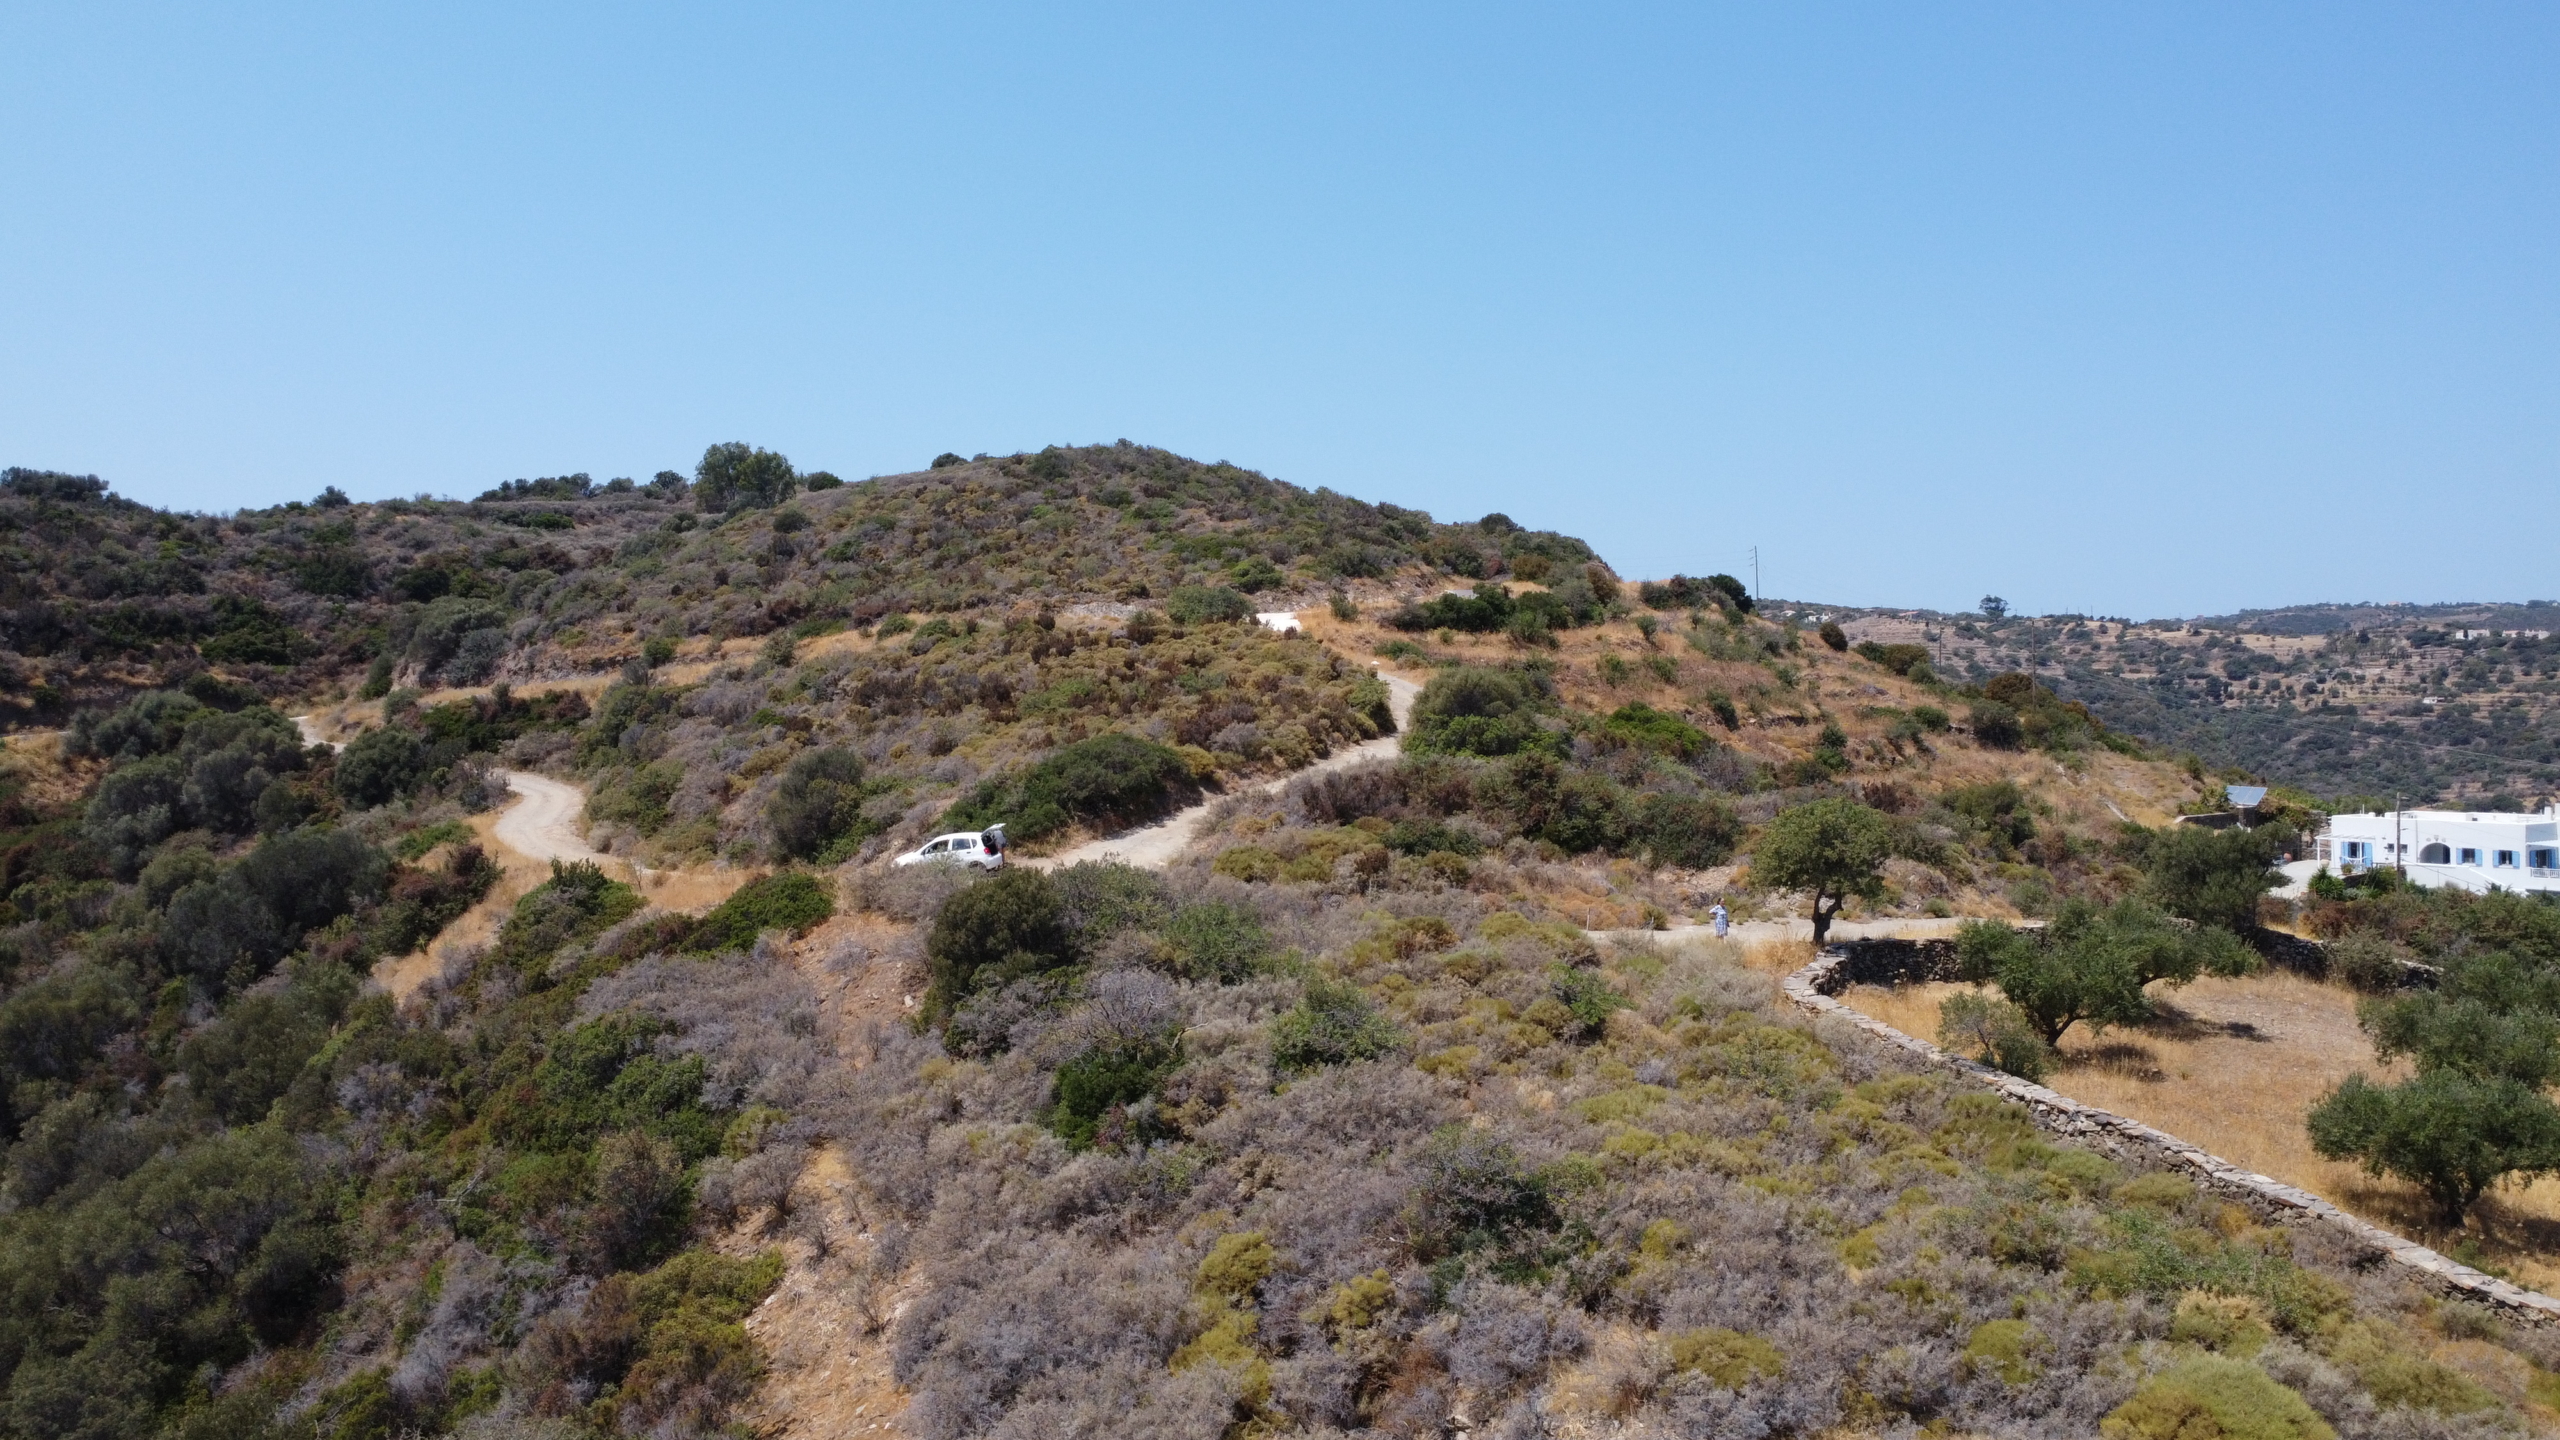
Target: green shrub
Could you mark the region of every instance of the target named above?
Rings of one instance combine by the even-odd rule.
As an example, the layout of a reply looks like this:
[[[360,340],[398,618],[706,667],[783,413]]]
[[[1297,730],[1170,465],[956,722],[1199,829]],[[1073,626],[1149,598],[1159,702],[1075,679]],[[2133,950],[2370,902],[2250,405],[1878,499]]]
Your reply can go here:
[[[1966,821],[2000,854],[2011,854],[2037,833],[2028,794],[2011,780],[2004,779],[1948,789],[1939,796],[1942,804]]]
[[[304,965],[285,989],[243,995],[178,1048],[177,1069],[187,1077],[189,1092],[206,1102],[227,1124],[247,1125],[263,1117],[320,1049],[357,994],[359,979],[341,966],[313,963]]]
[[[834,857],[847,843],[858,840],[866,828],[862,814],[864,770],[859,757],[845,747],[831,746],[802,752],[787,766],[766,809],[777,849],[790,858]]]
[[[704,953],[749,947],[764,930],[779,930],[799,935],[833,916],[835,908],[828,886],[805,872],[787,869],[749,882],[704,916],[685,945],[688,950]]]
[[[1705,733],[1676,716],[1655,709],[1641,702],[1633,702],[1622,706],[1607,717],[1602,726],[1603,733],[1626,744],[1682,759],[1692,759],[1712,748],[1713,743]]]
[[[1566,1038],[1595,1039],[1604,1031],[1609,1014],[1632,1004],[1625,996],[1611,988],[1597,972],[1564,965],[1550,967],[1548,976],[1551,993],[1571,1018],[1571,1028]]]
[[[1254,555],[1237,562],[1229,571],[1229,580],[1234,588],[1248,595],[1279,587],[1285,582],[1286,575],[1266,557]]]
[[[1143,1143],[1158,1136],[1160,1128],[1144,1123],[1129,1123],[1125,1118],[1128,1108],[1155,1094],[1165,1078],[1180,1064],[1179,1047],[1170,1037],[1162,1037],[1100,1045],[1061,1065],[1054,1077],[1054,1095],[1047,1122],[1072,1148],[1086,1149],[1101,1141]]]
[[[1406,819],[1394,822],[1380,838],[1385,847],[1400,854],[1417,856],[1441,852],[1471,857],[1482,853],[1483,845],[1466,831],[1433,819]]]
[[[214,663],[290,665],[310,648],[311,642],[301,635],[284,616],[259,601],[233,595],[219,596],[212,610],[217,631],[197,647],[204,660]]]
[[[1383,680],[1374,674],[1365,674],[1354,680],[1347,701],[1349,709],[1367,720],[1380,736],[1395,734],[1397,726],[1393,713],[1389,688]]]
[[[1404,1041],[1398,1029],[1379,1013],[1359,987],[1318,979],[1310,981],[1299,1003],[1273,1023],[1273,1066],[1280,1075],[1293,1075],[1324,1067],[1374,1059],[1394,1052]]]
[[[1464,1125],[1448,1125],[1435,1132],[1419,1158],[1418,1175],[1407,1206],[1405,1232],[1418,1260],[1429,1262],[1448,1256],[1492,1252],[1496,1259],[1511,1259],[1515,1270],[1538,1259],[1536,1250],[1562,1220],[1545,1179],[1523,1167],[1513,1149],[1493,1134]]]
[[[1170,619],[1180,624],[1200,624],[1232,622],[1250,619],[1255,613],[1252,600],[1242,592],[1228,586],[1176,586],[1166,601],[1165,612]]]
[[[1835,652],[1846,652],[1850,646],[1845,632],[1836,621],[1825,621],[1818,630],[1818,637],[1825,646]]]
[[[586,809],[590,819],[628,824],[643,835],[654,835],[666,825],[672,800],[684,778],[681,764],[663,759],[630,769],[617,769],[594,783]]]
[[[365,732],[348,744],[338,757],[334,782],[339,792],[351,804],[365,809],[384,804],[408,792],[426,777],[425,747],[417,735],[406,729],[386,726]]]
[[[2328,943],[2325,949],[2329,975],[2356,990],[2369,994],[2391,994],[2408,984],[2407,953],[2384,936],[2358,930]]]
[[[926,943],[930,979],[922,1010],[927,1023],[937,1023],[973,993],[1018,978],[1066,967],[1077,958],[1057,889],[1047,875],[1030,869],[1009,869],[952,894],[936,916]]]
[[[1127,930],[1153,930],[1162,927],[1173,915],[1173,904],[1161,878],[1148,871],[1114,861],[1084,861],[1047,874],[1056,895],[1060,913],[1077,953],[1091,953],[1112,936]]]
[[[2168,1334],[2173,1341],[2193,1344],[2243,1360],[2255,1354],[2273,1336],[2262,1307],[2249,1297],[2217,1295],[2199,1290],[2181,1296]]]
[[[393,852],[400,860],[414,862],[439,845],[464,842],[470,839],[472,833],[469,826],[459,821],[447,821],[415,830],[402,837],[393,848]]]
[[[1950,996],[1940,1004],[1939,1044],[2023,1079],[2040,1081],[2056,1059],[2052,1048],[2039,1036],[2026,1014],[2013,1004],[1974,993],[1959,993]]]
[[[1668,1350],[1674,1370],[1697,1374],[1726,1389],[1739,1389],[1757,1379],[1775,1379],[1784,1373],[1783,1357],[1773,1344],[1762,1338],[1729,1329],[1713,1328],[1678,1332],[1669,1338]]]
[[[637,892],[605,875],[594,862],[564,863],[554,860],[550,877],[519,900],[501,929],[491,960],[522,972],[540,969],[561,946],[576,938],[592,935],[642,908]]]
[[[1651,864],[1701,869],[1721,864],[1733,853],[1742,833],[1741,822],[1730,804],[1715,796],[1686,797],[1660,792],[1643,793],[1632,808],[1619,848],[1646,857]]]
[[[1929,661],[1929,652],[1925,646],[1914,644],[1885,644],[1871,641],[1858,644],[1856,651],[1860,656],[1898,675],[1908,676],[1916,666],[1923,665]]]
[[[1037,840],[1081,822],[1103,827],[1129,826],[1159,818],[1192,788],[1189,766],[1176,751],[1152,741],[1117,732],[1071,744],[1018,773],[984,781],[945,815],[943,823],[954,828],[984,828],[1002,821],[1016,842]]]
[[[2335,1431],[2297,1393],[2275,1382],[2253,1364],[2217,1355],[2198,1355],[2185,1358],[2145,1382],[2133,1396],[2100,1421],[2101,1440],[2278,1440],[2334,1440]]]
[[[587,1303],[597,1334],[586,1350],[602,1359],[618,1383],[592,1413],[615,1433],[649,1433],[663,1417],[722,1412],[750,1396],[762,1371],[756,1348],[742,1322],[777,1284],[785,1268],[778,1250],[739,1260],[696,1249],[678,1255],[652,1273],[608,1276]]]
[[[1407,753],[1506,756],[1534,750],[1551,752],[1562,749],[1562,737],[1540,725],[1536,718],[1550,703],[1542,681],[1528,674],[1481,667],[1458,667],[1435,674],[1413,706],[1411,732],[1404,745]]]
[[[1969,723],[1977,743],[1989,749],[2013,750],[2021,747],[2026,737],[2021,718],[2016,710],[1997,701],[1985,700],[1976,703],[1970,708]]]
[[[1206,901],[1181,908],[1165,928],[1165,938],[1173,945],[1184,978],[1232,985],[1250,975],[1269,954],[1269,940],[1259,915],[1246,907],[1223,901]]]
[[[1252,845],[1236,845],[1221,851],[1212,863],[1212,870],[1215,874],[1251,883],[1266,883],[1278,878],[1284,863],[1278,854],[1264,847]]]

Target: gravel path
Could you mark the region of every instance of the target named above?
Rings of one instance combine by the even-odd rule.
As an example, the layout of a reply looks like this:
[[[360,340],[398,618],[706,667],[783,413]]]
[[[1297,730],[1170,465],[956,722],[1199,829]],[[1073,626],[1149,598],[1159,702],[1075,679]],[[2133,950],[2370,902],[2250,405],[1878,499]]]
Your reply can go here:
[[[586,845],[577,825],[585,804],[585,794],[575,786],[527,771],[501,770],[509,791],[518,796],[496,820],[492,832],[494,840],[532,861],[617,863]],[[327,744],[334,750],[343,750],[343,743],[327,740],[310,714],[292,718],[306,744]]]
[[[1116,860],[1142,868],[1163,868],[1190,845],[1215,801],[1204,801],[1157,823],[1118,835],[1091,841],[1055,855],[1022,861],[1033,868],[1053,869],[1085,861]],[[1246,793],[1272,794],[1299,777],[1344,769],[1370,760],[1391,759],[1400,753],[1401,735],[1409,725],[1412,708],[1421,688],[1412,682],[1381,673],[1390,693],[1389,704],[1399,732],[1337,752],[1321,761],[1281,777],[1261,783]]]
[[[492,831],[499,842],[530,858],[541,861],[615,863],[586,845],[576,825],[585,805],[585,795],[576,787],[532,772],[502,771],[509,790],[519,797],[498,818]]]

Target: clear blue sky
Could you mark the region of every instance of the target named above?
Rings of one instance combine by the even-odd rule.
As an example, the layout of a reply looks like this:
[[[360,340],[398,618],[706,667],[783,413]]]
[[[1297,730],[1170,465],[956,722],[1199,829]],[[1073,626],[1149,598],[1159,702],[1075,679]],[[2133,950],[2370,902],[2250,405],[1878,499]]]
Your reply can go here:
[[[1756,543],[1772,595],[1961,609],[1992,589],[2021,609],[2165,615],[2312,599],[2537,598],[2560,585],[2560,10],[2529,5],[1216,6],[171,6],[90,2],[0,8],[0,462],[95,472],[146,501],[215,511],[315,494],[467,494],[516,475],[687,471],[708,442],[743,438],[850,477],[919,468],[932,456],[1130,438],[1460,519],[1490,510],[1587,536],[1627,574],[1742,571]]]

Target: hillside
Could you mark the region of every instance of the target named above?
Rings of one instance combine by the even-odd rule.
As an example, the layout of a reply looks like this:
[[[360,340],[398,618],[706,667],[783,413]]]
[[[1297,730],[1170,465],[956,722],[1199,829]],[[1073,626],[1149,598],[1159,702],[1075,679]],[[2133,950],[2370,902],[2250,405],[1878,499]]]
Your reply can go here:
[[[1576,540],[1493,517],[1457,525],[1125,444],[978,460],[847,485],[738,446],[646,486],[532,480],[474,502],[332,503],[214,519],[128,507],[76,478],[8,473],[13,690],[24,702],[0,778],[1,1436],[513,1437],[903,1434],[924,1436],[1828,1434],[2489,1436],[2548,1423],[2560,1344],[2418,1287],[2318,1230],[2271,1226],[2192,1187],[2038,1135],[2018,1109],[1787,1005],[1767,974],[1802,962],[1808,847],[1847,854],[1846,919],[2115,915],[2243,957],[2276,835],[2154,831],[2209,787],[2026,673],[1956,677],[1753,611],[1734,584],[1627,581]],[[510,768],[583,789],[597,864],[552,865],[518,896],[481,846]],[[938,829],[1004,821],[1020,843],[995,879],[883,862]],[[1198,840],[1161,867],[1027,864],[1182,810]],[[1757,945],[1654,933],[1723,901]],[[1310,760],[1393,742],[1397,755],[1314,772]],[[1421,686],[1404,724],[1374,666]]]
[[[686,653],[723,640],[790,630],[802,638],[884,618],[1165,599],[1186,583],[1281,595],[1423,562],[1460,576],[1533,572],[1590,558],[1580,542],[1507,524],[1442,524],[1420,513],[1280,484],[1236,467],[1125,445],[971,461],[845,487],[824,474],[787,504],[704,510],[684,478],[668,471],[646,484],[573,476],[511,482],[468,502],[426,499],[352,505],[333,493],[316,502],[218,516],[163,513],[116,498],[97,479],[12,469],[0,483],[0,667],[18,724],[46,721],[201,663],[222,668],[272,694],[308,695],[377,667],[382,685],[482,684],[608,670],[662,638]]]
[[[2378,798],[2514,809],[2560,792],[2560,604],[2307,606],[2187,620],[2145,622],[2074,616],[2001,618],[1910,612],[1829,610],[1857,640],[1928,644],[1946,675],[1979,679],[2005,671],[2026,670],[2146,742],[2324,796]]]

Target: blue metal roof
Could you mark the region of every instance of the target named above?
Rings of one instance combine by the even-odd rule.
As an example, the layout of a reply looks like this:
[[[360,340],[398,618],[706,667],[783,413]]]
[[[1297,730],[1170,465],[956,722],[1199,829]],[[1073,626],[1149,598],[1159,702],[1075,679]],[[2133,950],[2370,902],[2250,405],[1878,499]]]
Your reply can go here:
[[[2244,809],[2253,808],[2264,802],[2269,792],[2268,787],[2260,786],[2226,785],[2226,796],[2229,803],[2236,808]]]

